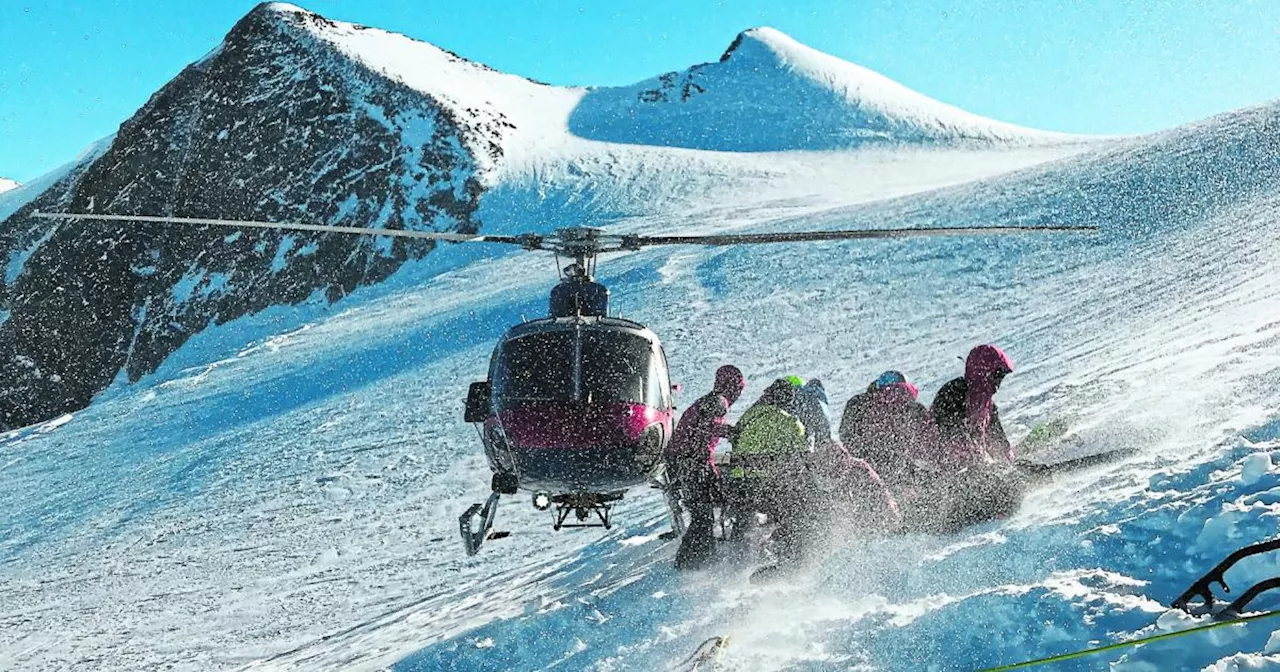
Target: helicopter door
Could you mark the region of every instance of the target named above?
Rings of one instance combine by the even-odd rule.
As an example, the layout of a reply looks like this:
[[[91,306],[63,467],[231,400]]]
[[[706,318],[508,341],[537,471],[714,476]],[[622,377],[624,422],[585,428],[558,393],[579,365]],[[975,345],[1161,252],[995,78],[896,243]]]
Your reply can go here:
[[[662,404],[657,408],[668,409],[672,406],[671,396],[673,389],[669,375],[669,365],[664,351],[656,341],[653,345],[654,352],[651,361],[651,370],[650,387],[656,386],[654,393],[662,400]]]
[[[483,422],[490,416],[491,396],[491,383],[487,381],[471,383],[465,405],[464,420],[469,423]]]

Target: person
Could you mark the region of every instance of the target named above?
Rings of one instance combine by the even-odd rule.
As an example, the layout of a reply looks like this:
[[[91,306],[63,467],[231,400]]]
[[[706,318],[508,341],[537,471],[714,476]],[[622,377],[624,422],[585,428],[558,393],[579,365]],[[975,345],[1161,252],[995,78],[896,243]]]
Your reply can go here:
[[[1019,508],[1026,483],[1013,466],[1015,455],[1002,426],[994,397],[1004,379],[1014,369],[1008,356],[996,346],[987,344],[974,347],[967,357],[964,376],[948,382],[939,391],[932,404],[931,412],[936,430],[936,440],[927,461],[934,477],[926,498],[921,501],[921,514],[917,521],[925,531],[951,532],[967,526],[1011,514]]]
[[[892,484],[910,483],[916,474],[915,461],[925,455],[933,442],[931,435],[932,425],[928,409],[917,401],[918,391],[901,372],[891,370],[883,373],[867,387],[866,392],[854,396],[846,404],[841,420],[839,431],[841,441],[852,457],[864,460],[881,476]]]
[[[756,512],[765,513],[776,525],[770,537],[778,564],[792,564],[800,559],[805,543],[806,526],[814,488],[808,469],[808,461],[813,449],[813,439],[795,413],[801,381],[791,377],[776,379],[738,421],[738,435],[734,441],[729,466],[728,482],[734,522],[732,538],[740,538]]]
[[[552,287],[549,299],[549,314],[554,317],[591,316],[607,316],[610,292],[606,286],[595,281],[583,266],[574,263],[565,267],[561,281]]]
[[[813,451],[813,438],[799,418],[797,412],[800,385],[792,378],[778,378],[765,389],[760,398],[743,414],[738,423],[738,436],[733,440],[734,447],[730,461],[730,474],[735,478],[778,477],[802,469],[806,456]]]
[[[677,568],[693,568],[705,566],[714,556],[714,507],[719,499],[720,474],[714,460],[714,448],[721,438],[734,439],[737,433],[734,427],[724,421],[729,408],[740,398],[747,381],[739,368],[727,364],[716,371],[712,391],[698,399],[681,416],[667,449],[666,461],[672,484],[685,508],[690,511],[691,519],[676,556]]]
[[[804,426],[808,434],[814,437],[816,451],[826,451],[835,441],[827,411],[829,402],[825,388],[821,380],[814,378],[797,388],[794,400],[795,414]]]
[[[826,395],[820,382],[805,383],[794,376],[775,380],[738,422],[739,433],[731,458],[728,482],[734,495],[734,534],[736,538],[758,511],[767,515],[776,525],[771,535],[778,568],[795,568],[812,545],[824,524],[838,518],[855,519],[860,530],[893,528],[899,520],[895,501],[870,464],[850,457],[832,434],[821,400]]]
[[[1004,378],[1013,371],[1011,360],[1002,350],[992,344],[975,346],[967,356],[964,376],[945,383],[934,398],[931,409],[940,440],[933,456],[933,460],[963,467],[981,463],[1014,461],[1015,454],[1002,426],[994,397]]]
[[[897,500],[887,483],[883,480],[871,464],[862,459],[851,456],[843,446],[836,442],[824,466],[829,471],[836,486],[832,506],[845,505],[839,509],[840,517],[856,525],[856,529],[865,532],[883,532],[898,529],[904,521]]]

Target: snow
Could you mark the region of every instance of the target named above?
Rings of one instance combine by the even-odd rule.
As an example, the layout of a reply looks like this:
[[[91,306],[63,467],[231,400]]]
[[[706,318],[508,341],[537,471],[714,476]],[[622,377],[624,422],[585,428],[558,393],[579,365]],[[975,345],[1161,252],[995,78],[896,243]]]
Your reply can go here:
[[[699,77],[713,77],[715,86],[688,106],[636,107],[636,98],[656,80],[615,88],[554,87],[493,70],[402,35],[335,21],[332,25],[307,25],[313,37],[375,72],[432,97],[471,125],[501,134],[502,156],[499,163],[483,147],[473,146],[485,183],[502,191],[533,180],[542,199],[618,198],[614,212],[633,215],[656,197],[669,201],[683,194],[710,195],[719,187],[725,199],[752,191],[741,187],[744,179],[768,189],[774,177],[781,177],[793,187],[803,183],[803,173],[816,173],[829,182],[838,164],[860,168],[877,163],[844,153],[798,153],[794,150],[877,148],[885,143],[863,142],[866,133],[892,141],[898,151],[953,146],[956,140],[1030,148],[1023,156],[1068,155],[1099,139],[1032,130],[978,117],[913,92],[876,73],[809,48],[770,28],[744,32],[743,43],[726,62],[695,67]],[[705,142],[681,141],[682,125],[718,129],[718,136]],[[597,195],[575,191],[583,184],[593,185]],[[725,150],[717,152],[690,152],[687,148]],[[760,98],[770,100],[771,107],[761,107]],[[407,128],[412,119],[396,121]],[[816,161],[820,169],[805,168]]]
[[[5,266],[4,285],[12,286],[21,274],[26,262],[37,249],[51,238],[55,230],[51,228],[37,240],[26,248],[16,249],[11,252]]]
[[[18,182],[11,179],[0,177],[0,194],[17,188],[21,186]]]
[[[1242,484],[1247,485],[1252,485],[1256,483],[1266,474],[1271,470],[1272,463],[1270,454],[1264,452],[1254,454],[1245,459],[1242,465],[1241,480]]]
[[[833,151],[726,152],[592,140],[569,132],[569,117],[588,91],[547,87],[487,70],[389,33],[339,24],[316,34],[415,88],[513,113],[512,151],[491,167],[482,213],[486,230],[519,231],[558,205],[563,219],[649,233],[929,225],[1096,224],[1102,233],[729,248],[662,248],[609,256],[599,266],[618,310],[661,335],[686,404],[707,385],[716,366],[730,360],[747,371],[752,396],[779,373],[820,376],[837,407],[884,368],[901,368],[930,397],[975,342],[1001,343],[1018,365],[998,397],[1007,427],[1016,438],[1047,419],[1069,418],[1074,435],[1091,447],[1140,449],[1127,459],[1067,476],[1032,492],[1018,515],[952,536],[859,540],[837,528],[820,560],[788,584],[762,587],[746,583],[754,558],[731,559],[709,572],[677,575],[660,497],[638,488],[615,510],[615,529],[559,532],[521,496],[503,501],[498,526],[514,533],[467,559],[457,539],[456,515],[488,494],[488,468],[459,410],[468,382],[484,377],[490,347],[507,326],[542,312],[555,271],[548,256],[451,245],[336,306],[279,307],[199,333],[158,371],[134,386],[120,385],[75,416],[0,435],[0,573],[0,669],[670,669],[712,636],[729,636],[725,669],[969,670],[1193,627],[1197,621],[1164,605],[1234,548],[1273,536],[1280,513],[1280,473],[1270,467],[1280,446],[1280,276],[1268,271],[1280,240],[1280,161],[1274,154],[1280,106],[1251,108],[1153,136],[1105,142],[1024,142],[1025,134],[948,114],[858,70],[840,68],[772,31],[757,31],[728,58],[771,58],[793,80],[848,93],[844,101],[893,100],[893,113],[925,129],[924,116],[999,130],[1008,143],[885,145]],[[1275,627],[1263,621],[1071,661],[1057,670],[1274,669]],[[1244,560],[1226,578],[1237,589],[1280,573],[1280,556]],[[218,278],[193,278],[183,292],[217,291]],[[1264,595],[1250,608],[1273,609],[1277,598]],[[295,245],[277,250],[282,270]]]
[[[207,272],[203,269],[193,267],[175,284],[172,290],[172,294],[175,302],[180,303],[187,301],[194,293],[196,289],[204,280]]]
[[[1031,143],[1077,140],[1071,136],[1044,132],[985,119],[931,99],[872,71],[805,46],[776,29],[764,27],[743,32],[719,62],[699,65],[682,73],[670,73],[632,86],[589,90],[568,121],[572,132],[591,139],[650,145],[666,145],[724,151],[772,151],[794,149],[829,149],[881,143],[980,141]]]
[[[77,169],[88,164],[106,152],[116,136],[112,134],[90,145],[76,159],[16,188],[5,190],[0,189],[0,222],[6,219],[60,180],[70,175]]]
[[[1280,434],[1268,425],[1280,360],[1267,345],[1277,334],[1275,280],[1251,263],[1278,241],[1275,198],[1241,184],[1234,205],[1206,214],[1128,227],[1134,209],[1100,220],[1104,234],[719,250],[659,249],[614,256],[600,266],[621,311],[651,324],[664,339],[677,378],[694,394],[722,360],[747,369],[754,391],[782,370],[820,374],[831,390],[851,390],[892,362],[930,390],[956,371],[955,357],[976,341],[1006,344],[1020,365],[1001,398],[1012,432],[1069,412],[1091,442],[1141,442],[1142,454],[1034,492],[1019,516],[954,537],[837,543],[825,560],[793,586],[764,589],[745,585],[746,565],[685,577],[674,575],[661,501],[643,490],[627,497],[613,532],[552,533],[543,515],[515,497],[500,509],[500,526],[515,533],[468,560],[457,547],[455,515],[485,494],[487,469],[456,408],[468,381],[482,377],[489,347],[506,325],[540,311],[553,274],[548,260],[531,254],[474,259],[445,273],[369,292],[297,329],[281,325],[288,311],[267,314],[280,338],[224,360],[162,372],[89,408],[53,432],[20,434],[0,444],[4,505],[14,519],[0,556],[16,587],[3,600],[5,667],[94,658],[96,667],[140,667],[181,656],[190,667],[334,668],[659,668],[680,661],[708,636],[729,634],[726,663],[743,669],[866,664],[879,669],[962,669],[1035,657],[1171,628],[1161,606],[1231,548],[1273,533],[1280,478],[1245,463],[1280,448]],[[1261,124],[1275,111],[1261,108],[1197,129],[993,178],[986,153],[969,153],[972,173],[987,180],[891,200],[810,212],[782,205],[736,216],[744,229],[909,224],[945,213],[959,224],[1012,208],[1034,222],[1089,203],[1073,180],[1160,174],[1165,156],[1210,151],[1251,115]],[[1190,638],[1102,656],[1132,669],[1161,669],[1184,656],[1194,667],[1248,665],[1262,656],[1271,631],[1259,624],[1222,640]],[[883,179],[929,188],[924,163],[905,159],[876,165]],[[623,221],[616,228],[697,230],[703,213],[674,213],[663,221]],[[1276,561],[1259,558],[1232,571],[1233,586],[1276,574]],[[229,325],[196,338],[243,338]],[[1172,204],[1154,189],[1141,212]]]
[[[278,273],[282,271],[287,267],[290,255],[296,242],[296,236],[286,234],[282,236],[272,261],[271,267],[272,273]]]

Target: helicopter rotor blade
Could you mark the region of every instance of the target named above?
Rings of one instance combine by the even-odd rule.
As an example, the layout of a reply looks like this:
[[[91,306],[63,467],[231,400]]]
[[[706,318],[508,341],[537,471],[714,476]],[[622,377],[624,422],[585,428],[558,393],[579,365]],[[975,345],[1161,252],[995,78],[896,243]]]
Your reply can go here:
[[[997,227],[942,227],[854,230],[814,231],[763,233],[698,235],[644,236],[637,235],[623,236],[622,249],[637,249],[641,247],[657,245],[703,245],[714,246],[826,241],[837,240],[905,238],[910,237],[992,235],[1044,232],[1096,232],[1100,228],[1091,226],[1001,226]]]
[[[37,211],[32,213],[32,217],[54,220],[66,220],[121,221],[189,225],[209,225],[239,228],[254,228],[399,237],[403,238],[437,240],[451,242],[482,242],[520,245],[538,250],[542,242],[534,236],[496,236],[363,227],[237,220],[156,216],[62,213],[49,213]]]
[[[517,245],[527,250],[547,250],[570,253],[577,251],[592,255],[622,250],[637,250],[643,247],[662,245],[693,245],[716,246],[830,241],[843,240],[1059,232],[1097,232],[1099,227],[1084,226],[929,227],[886,229],[814,231],[729,234],[646,236],[630,234],[620,235],[602,235],[593,229],[562,229],[553,234],[487,235],[297,223],[160,216],[65,213],[50,213],[34,211],[32,217],[53,220],[68,220],[116,221],[190,225],[209,225],[236,228],[255,228],[382,236],[455,242],[482,242]],[[580,231],[592,233],[584,238]]]

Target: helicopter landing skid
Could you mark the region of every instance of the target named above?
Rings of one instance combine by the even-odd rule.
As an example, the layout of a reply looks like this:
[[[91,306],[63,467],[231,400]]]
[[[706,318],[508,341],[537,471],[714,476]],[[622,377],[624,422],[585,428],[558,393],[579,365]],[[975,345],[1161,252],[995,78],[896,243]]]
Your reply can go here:
[[[459,518],[459,528],[467,556],[474,556],[486,540],[504,538],[510,534],[506,532],[499,532],[492,529],[500,496],[499,492],[492,492],[484,505],[474,504],[465,511]],[[476,530],[473,524],[477,518],[481,521],[480,529]]]
[[[550,499],[557,506],[554,515],[553,530],[558,531],[563,528],[600,527],[611,529],[611,508],[613,503],[622,499],[623,495],[620,491],[613,493],[582,493],[557,495]],[[574,523],[565,523],[571,513],[578,521]],[[599,522],[587,522],[593,513]]]

